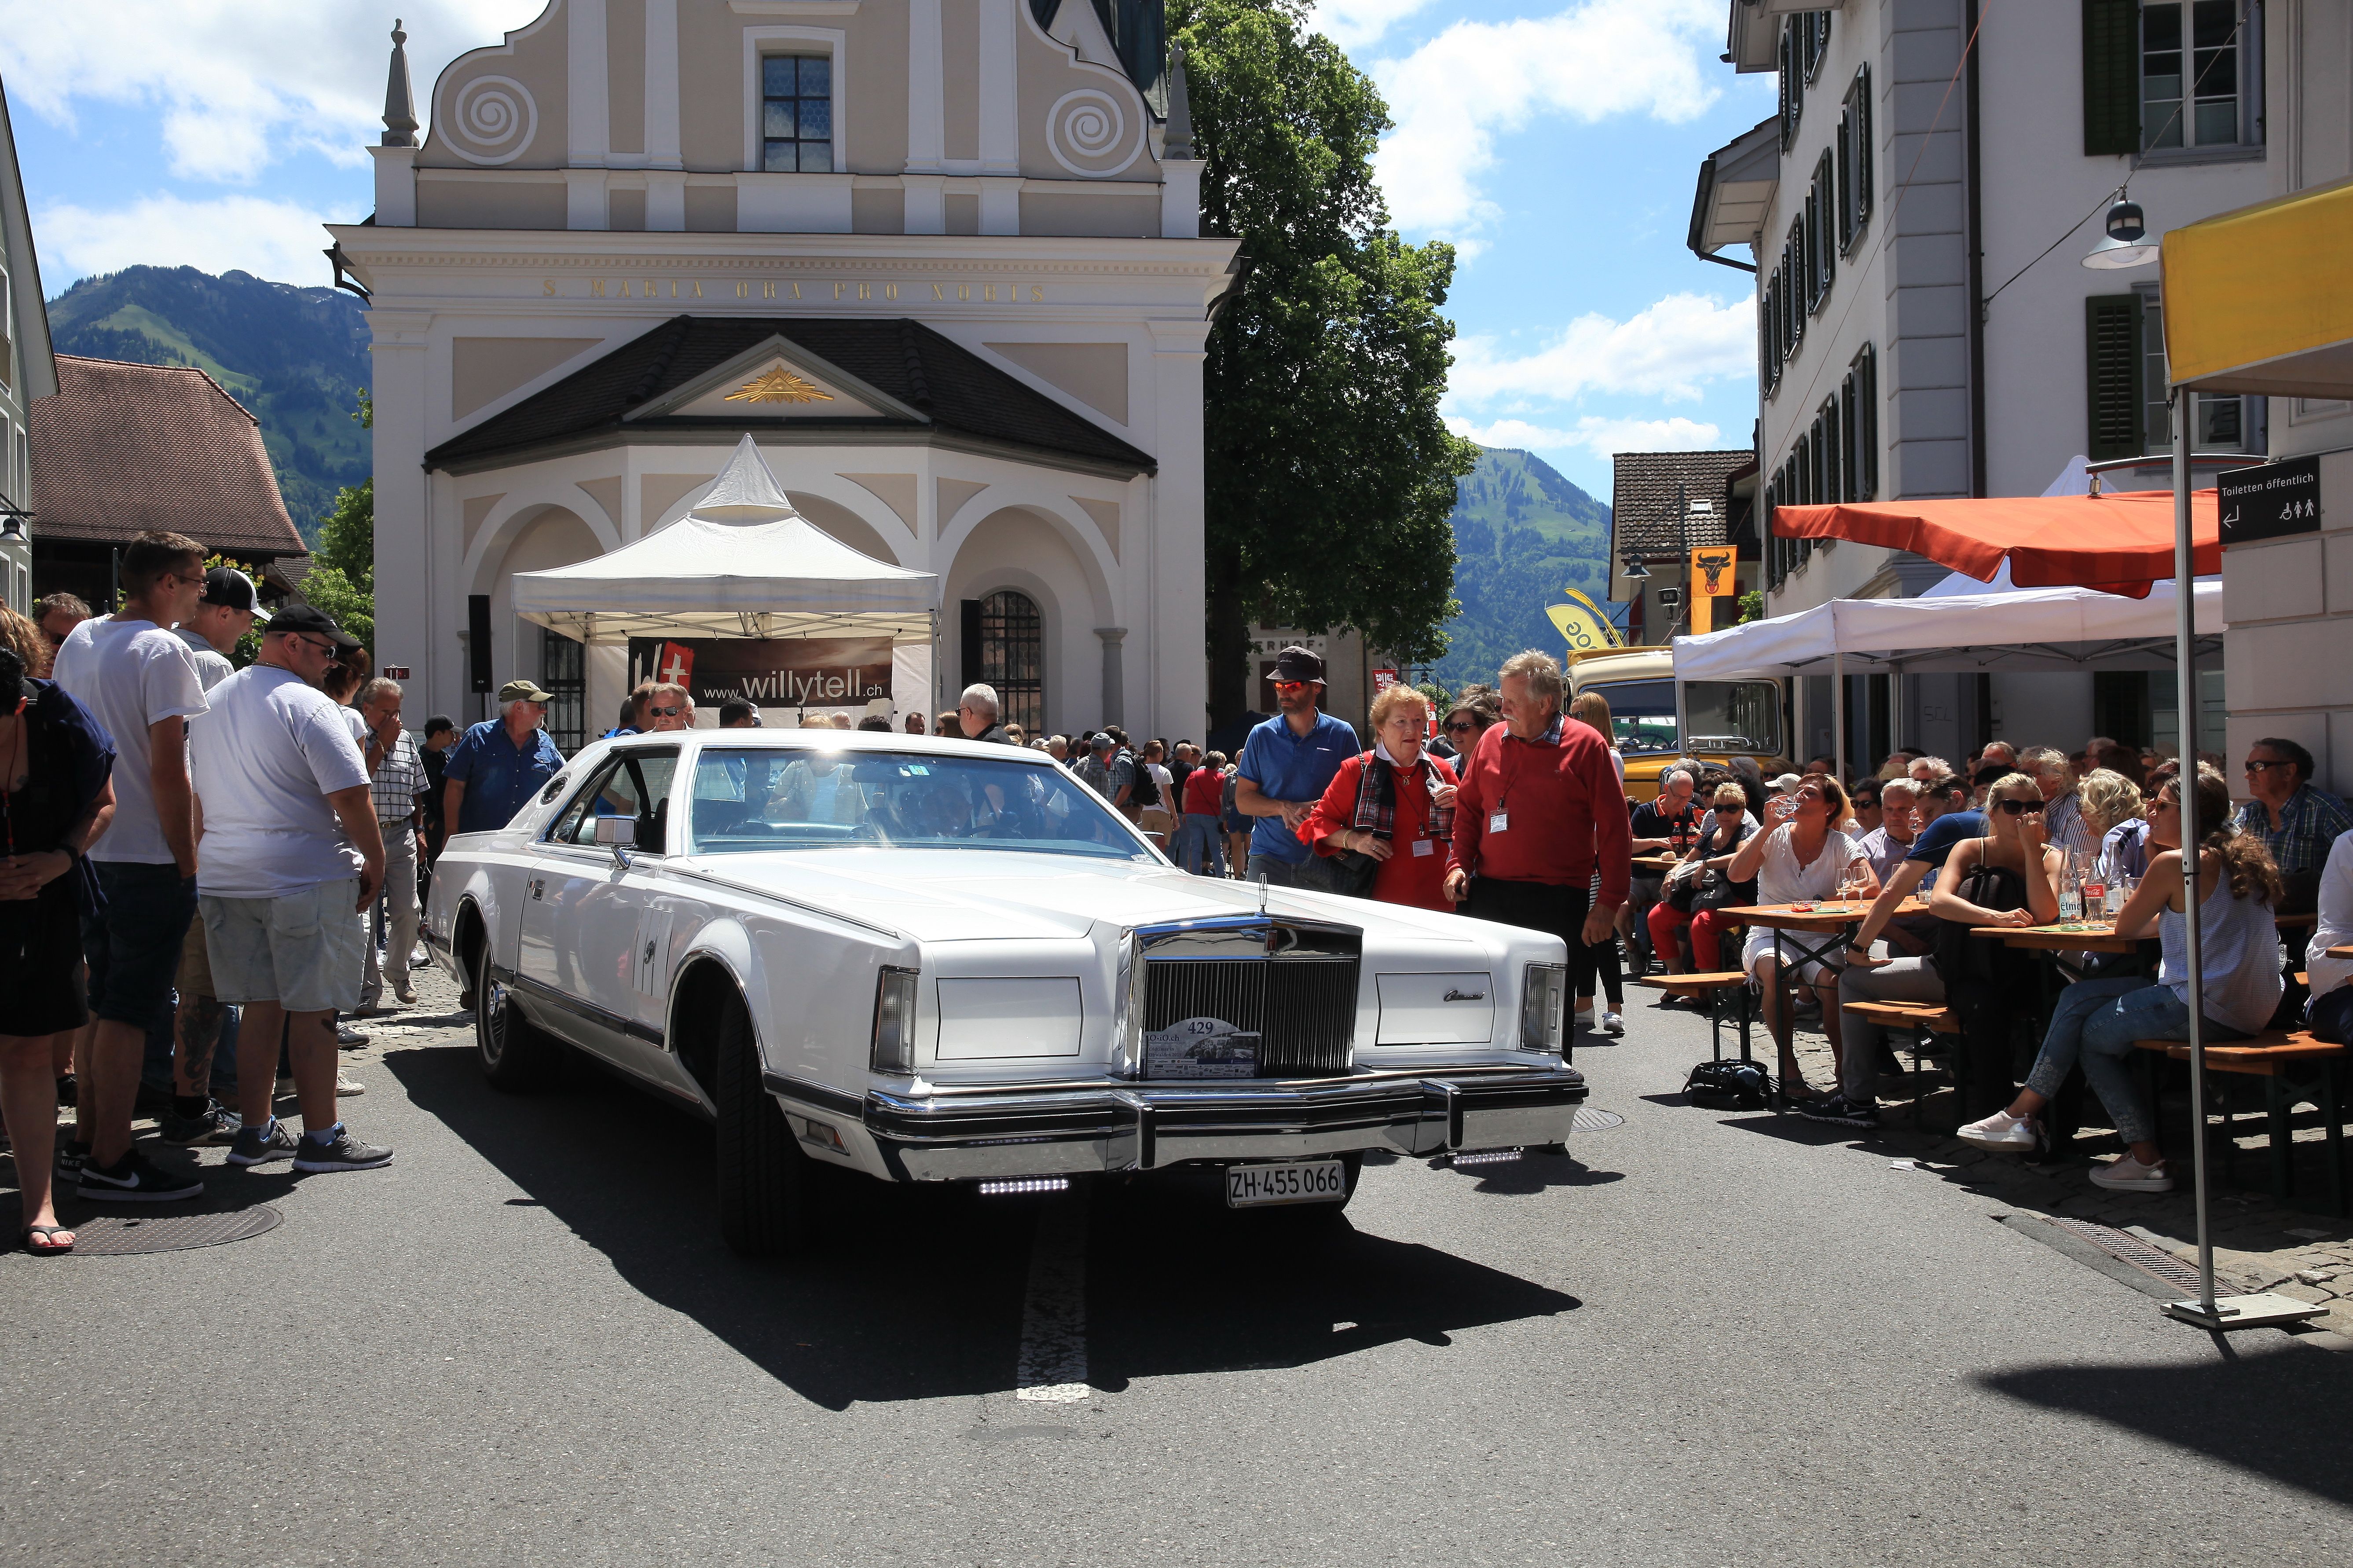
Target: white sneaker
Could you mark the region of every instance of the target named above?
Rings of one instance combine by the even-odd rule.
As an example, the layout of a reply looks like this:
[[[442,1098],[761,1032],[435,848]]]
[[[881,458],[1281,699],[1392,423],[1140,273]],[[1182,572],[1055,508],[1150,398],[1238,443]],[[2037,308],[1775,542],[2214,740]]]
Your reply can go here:
[[[1608,1036],[1620,1037],[1625,1034],[1624,1019],[1619,1012],[1612,1010],[1604,1010],[1600,1016],[1600,1031]]]
[[[339,1073],[336,1087],[336,1093],[339,1098],[354,1097],[364,1095],[365,1091],[364,1085],[354,1080],[342,1078]]]
[[[2037,1143],[2031,1118],[2013,1117],[2005,1110],[1998,1110],[1983,1120],[1959,1128],[1956,1135],[1960,1141],[1973,1147],[1996,1152],[2031,1151]]]
[[[2092,1166],[2089,1174],[2094,1184],[2108,1190],[2147,1193],[2164,1193],[2173,1191],[2174,1181],[2163,1163],[2145,1164],[2127,1152],[2110,1164]]]

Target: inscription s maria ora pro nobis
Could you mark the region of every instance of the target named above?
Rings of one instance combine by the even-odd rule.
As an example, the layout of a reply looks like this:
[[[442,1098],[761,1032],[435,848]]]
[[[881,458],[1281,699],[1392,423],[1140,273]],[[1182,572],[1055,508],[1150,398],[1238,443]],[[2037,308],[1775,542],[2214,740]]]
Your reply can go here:
[[[565,279],[543,278],[543,297],[598,300],[759,300],[810,302],[857,301],[972,303],[1041,303],[1046,298],[1044,285],[1007,282],[934,282],[926,283],[713,279],[630,276]]]

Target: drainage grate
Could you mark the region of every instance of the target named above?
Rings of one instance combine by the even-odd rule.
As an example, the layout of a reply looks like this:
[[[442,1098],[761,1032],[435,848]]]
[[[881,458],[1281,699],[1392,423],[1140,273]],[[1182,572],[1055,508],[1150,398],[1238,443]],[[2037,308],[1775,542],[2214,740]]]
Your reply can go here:
[[[2113,1257],[2168,1285],[2195,1293],[2200,1286],[2197,1267],[2126,1231],[2077,1218],[2045,1216],[2045,1223],[2075,1236]]]
[[[1623,1116],[1597,1108],[1580,1107],[1576,1110],[1571,1131],[1579,1133],[1604,1131],[1622,1125],[1625,1120]]]
[[[233,1211],[148,1215],[95,1215],[79,1220],[72,1226],[77,1238],[73,1256],[118,1256],[193,1248],[251,1239],[278,1227],[283,1216],[269,1205],[258,1205]]]

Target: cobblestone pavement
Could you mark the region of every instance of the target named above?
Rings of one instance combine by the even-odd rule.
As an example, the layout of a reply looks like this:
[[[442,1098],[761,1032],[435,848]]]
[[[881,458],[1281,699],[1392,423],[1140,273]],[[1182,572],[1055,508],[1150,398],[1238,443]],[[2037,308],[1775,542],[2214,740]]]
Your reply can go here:
[[[1889,1078],[1881,1083],[1882,1127],[1869,1145],[2023,1214],[2084,1219],[2127,1231],[2194,1264],[2196,1255],[2195,1205],[2190,1187],[2186,1095],[2168,1094],[2160,1123],[2179,1184],[2172,1194],[2119,1194],[2097,1187],[2088,1180],[2093,1165],[2122,1152],[2114,1131],[2097,1123],[2102,1114],[2096,1096],[2084,1096],[2085,1122],[2064,1157],[2039,1165],[1972,1148],[1940,1131],[1955,1123],[1950,1089],[1933,1089],[1920,1108],[1924,1126],[1915,1129],[1909,1086]],[[2257,1131],[2238,1138],[2233,1180],[2221,1170],[2221,1139],[2210,1152],[2210,1221],[2218,1294],[2269,1290],[2331,1309],[2316,1324],[2353,1339],[2353,1223],[2327,1215],[2325,1132],[2316,1113],[2307,1108],[2297,1117],[2295,1197],[2284,1205],[2268,1193],[2268,1149],[2258,1117],[2242,1120]],[[1818,1087],[1835,1083],[1831,1052],[1818,1025],[1801,1025],[1795,1039],[1807,1080]],[[1758,1026],[1756,1054],[1767,1057],[1768,1037]],[[1629,996],[1638,1009],[1649,1005],[1639,986]]]

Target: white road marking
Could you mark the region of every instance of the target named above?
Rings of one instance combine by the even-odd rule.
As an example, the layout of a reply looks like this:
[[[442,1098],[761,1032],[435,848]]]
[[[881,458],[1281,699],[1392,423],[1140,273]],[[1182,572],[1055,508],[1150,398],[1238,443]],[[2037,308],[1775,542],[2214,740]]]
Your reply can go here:
[[[1017,1398],[1027,1402],[1079,1403],[1095,1396],[1087,1381],[1085,1282],[1086,1205],[1083,1187],[1065,1197],[1040,1205],[1029,1274],[1017,1373]]]

